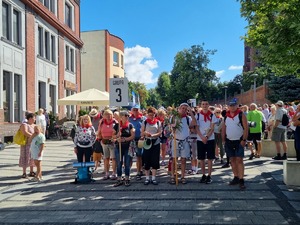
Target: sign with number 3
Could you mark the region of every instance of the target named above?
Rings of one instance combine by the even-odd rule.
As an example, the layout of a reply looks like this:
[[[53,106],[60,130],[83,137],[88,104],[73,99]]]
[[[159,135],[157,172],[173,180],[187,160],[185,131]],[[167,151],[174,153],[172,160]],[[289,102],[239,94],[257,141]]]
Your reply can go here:
[[[110,81],[110,106],[128,106],[128,82],[127,78],[111,78]]]

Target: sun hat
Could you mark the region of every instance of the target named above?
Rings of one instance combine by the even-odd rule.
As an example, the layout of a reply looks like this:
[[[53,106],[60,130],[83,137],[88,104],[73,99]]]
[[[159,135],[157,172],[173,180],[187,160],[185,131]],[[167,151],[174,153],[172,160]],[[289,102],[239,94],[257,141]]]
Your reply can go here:
[[[98,115],[98,110],[94,108],[93,108],[89,114],[90,117],[94,117]]]
[[[150,139],[145,139],[143,144],[143,148],[146,150],[150,149],[152,146],[152,140]]]
[[[280,100],[276,102],[276,105],[281,106],[285,105],[284,104],[283,101]]]

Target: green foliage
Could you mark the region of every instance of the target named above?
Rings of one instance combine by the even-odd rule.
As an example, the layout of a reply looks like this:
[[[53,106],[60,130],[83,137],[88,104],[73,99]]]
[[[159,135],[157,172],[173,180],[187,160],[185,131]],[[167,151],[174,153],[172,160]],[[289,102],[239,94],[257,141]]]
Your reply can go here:
[[[142,108],[146,108],[147,105],[146,100],[148,97],[148,92],[146,88],[145,84],[138,82],[133,82],[129,81],[128,86],[129,92],[129,96],[132,97],[131,93],[132,93],[133,90],[134,92],[139,94],[140,98],[141,109]]]
[[[84,115],[88,115],[89,113],[89,111],[82,109],[80,109],[78,115],[79,113],[79,117]]]
[[[241,4],[241,14],[248,22],[248,32],[244,38],[247,44],[255,49],[260,50],[256,60],[271,68],[277,74],[283,75],[290,74],[296,74],[300,67],[300,19],[299,15],[300,7],[300,0],[238,0]]]
[[[157,92],[159,97],[162,101],[164,106],[168,106],[170,105],[172,101],[171,96],[171,84],[170,75],[166,72],[162,72],[164,73],[161,73],[158,79],[156,90],[156,94]]]
[[[185,102],[189,99],[194,97],[198,92],[198,97],[202,99],[211,99],[212,94],[215,89],[214,86],[214,81],[219,81],[215,74],[215,71],[211,70],[207,67],[210,61],[208,56],[214,54],[216,50],[204,50],[203,46],[198,45],[194,45],[189,49],[185,49],[177,53],[173,67],[170,77],[171,84],[170,99],[173,102],[168,102],[171,103],[178,104],[181,102]]]
[[[270,92],[268,98],[271,102],[275,102],[279,100],[281,100],[285,102],[290,102],[300,100],[300,79],[295,76],[285,76],[283,77],[273,76],[270,81],[269,84]]]
[[[152,89],[148,90],[148,97],[146,101],[147,106],[152,106],[156,108],[157,108],[162,105],[162,102],[160,101],[160,97],[156,91],[156,89]]]

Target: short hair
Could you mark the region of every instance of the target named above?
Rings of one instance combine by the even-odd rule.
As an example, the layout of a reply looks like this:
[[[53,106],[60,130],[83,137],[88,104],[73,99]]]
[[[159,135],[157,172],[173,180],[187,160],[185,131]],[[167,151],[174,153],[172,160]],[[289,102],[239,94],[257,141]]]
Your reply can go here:
[[[147,110],[148,115],[150,113],[154,113],[155,114],[156,113],[156,109],[153,107],[149,107]]]
[[[108,109],[104,111],[102,115],[104,116],[107,115],[113,115],[113,112],[109,109]]]
[[[26,115],[26,119],[29,120],[30,118],[34,118],[35,116],[35,114],[33,113],[29,113]]]

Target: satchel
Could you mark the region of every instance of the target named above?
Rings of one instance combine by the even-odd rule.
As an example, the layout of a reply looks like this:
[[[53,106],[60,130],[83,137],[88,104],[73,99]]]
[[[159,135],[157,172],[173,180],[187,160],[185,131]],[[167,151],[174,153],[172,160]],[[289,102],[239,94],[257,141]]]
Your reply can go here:
[[[26,141],[27,141],[26,137],[19,128],[18,130],[14,137],[13,136],[13,141],[15,144],[22,145],[26,145]]]

